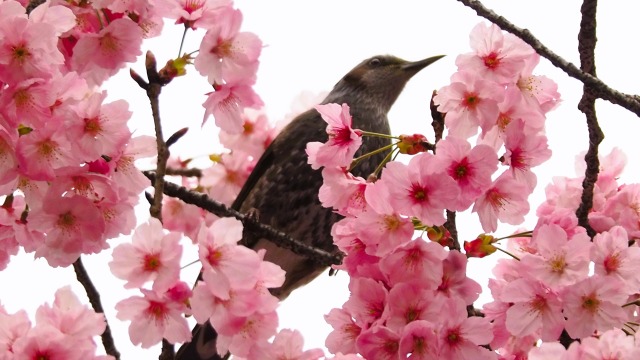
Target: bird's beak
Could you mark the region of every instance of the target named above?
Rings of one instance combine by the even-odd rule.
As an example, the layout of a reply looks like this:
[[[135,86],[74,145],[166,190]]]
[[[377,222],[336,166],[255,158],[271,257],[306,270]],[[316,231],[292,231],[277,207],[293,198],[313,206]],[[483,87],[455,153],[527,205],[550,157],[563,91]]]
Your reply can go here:
[[[429,58],[414,62],[409,62],[401,66],[402,70],[411,75],[415,74],[424,68],[438,60],[444,57],[446,55],[438,55]]]

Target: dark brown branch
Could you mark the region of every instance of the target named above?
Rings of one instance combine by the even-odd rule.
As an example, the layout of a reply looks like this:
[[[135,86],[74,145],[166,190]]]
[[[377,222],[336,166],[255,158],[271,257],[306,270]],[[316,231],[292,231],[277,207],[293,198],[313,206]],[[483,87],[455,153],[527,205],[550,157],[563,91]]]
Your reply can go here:
[[[483,17],[499,26],[503,30],[507,31],[517,36],[531,46],[538,54],[547,59],[555,66],[562,70],[570,76],[579,80],[589,87],[596,97],[609,101],[612,103],[623,107],[637,115],[640,116],[640,101],[636,96],[625,94],[611,88],[593,75],[579,69],[573,64],[567,61],[552,51],[539,41],[529,30],[520,28],[515,25],[486,7],[478,0],[457,0],[475,11],[479,16]]]
[[[581,198],[581,202],[576,212],[579,224],[586,229],[589,236],[593,237],[596,233],[590,225],[588,218],[588,214],[593,205],[593,195],[594,185],[598,177],[599,168],[598,147],[604,138],[604,135],[598,123],[595,106],[595,102],[597,95],[592,88],[585,85],[583,88],[583,95],[578,105],[578,109],[585,114],[589,136],[589,147],[585,157],[586,166],[585,175],[582,185],[583,189]],[[597,39],[596,34],[596,18],[597,0],[585,0],[581,8],[582,17],[580,25],[580,31],[578,37],[578,46],[580,57],[582,71],[596,77],[595,56],[595,48]]]
[[[99,293],[95,287],[82,263],[81,258],[78,258],[73,264],[77,280],[81,283],[85,290],[92,308],[98,313],[104,314],[104,311],[101,302]],[[104,331],[101,335],[103,345],[107,354],[113,356],[116,360],[120,359],[120,354],[116,348],[109,325],[105,317],[106,326]]]
[[[164,188],[164,194],[177,198],[189,204],[195,205],[220,217],[234,217],[242,222],[245,230],[251,232],[257,237],[265,238],[279,246],[290,250],[306,257],[320,265],[327,266],[341,264],[343,256],[342,254],[333,254],[311,246],[292,238],[285,234],[257,221],[250,216],[245,215],[209,198],[206,194],[191,191],[184,187],[172,183],[166,182]],[[154,183],[156,176],[155,172],[145,171],[142,173]]]
[[[198,177],[198,178],[202,177],[202,170],[197,168],[190,168],[186,169],[176,168],[172,168],[168,167],[166,170],[166,174],[169,175],[181,176],[190,177]]]
[[[458,240],[458,236],[456,224],[456,212],[454,211],[446,210],[447,219],[443,226],[448,230],[451,236],[452,241],[451,248],[452,249],[459,251],[461,250],[460,244]]]
[[[435,137],[434,140],[434,144],[435,144],[442,139],[445,126],[445,114],[438,111],[437,107],[434,102],[434,98],[438,93],[434,90],[432,94],[432,97],[430,101],[430,110],[432,118],[432,122],[431,124],[434,130]]]

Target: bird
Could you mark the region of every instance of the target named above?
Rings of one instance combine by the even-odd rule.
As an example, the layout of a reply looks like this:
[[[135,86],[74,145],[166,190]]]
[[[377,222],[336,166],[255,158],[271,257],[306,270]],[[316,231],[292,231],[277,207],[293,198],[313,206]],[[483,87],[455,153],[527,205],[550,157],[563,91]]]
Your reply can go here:
[[[334,254],[339,251],[333,243],[331,229],[334,223],[341,219],[340,215],[322,206],[318,198],[318,193],[323,181],[321,171],[312,169],[308,162],[306,146],[310,142],[326,142],[328,138],[326,130],[327,124],[314,107],[293,119],[274,139],[257,162],[231,207],[243,213],[254,213],[259,221],[317,248]],[[439,55],[412,62],[390,55],[377,55],[362,61],[338,81],[322,103],[349,104],[353,129],[390,135],[390,129],[387,114],[409,80],[422,69],[443,57]],[[266,239],[255,239],[246,231],[241,242],[250,248],[266,250],[264,260],[275,263],[286,271],[285,280],[281,287],[269,290],[282,301],[294,290],[308,283],[327,268],[288,249],[279,247]],[[176,354],[175,359],[204,360],[223,359],[216,352],[216,333],[209,324],[194,327],[192,341],[184,344]],[[368,178],[388,154],[382,151],[359,162],[351,171],[353,175]],[[389,145],[390,140],[382,137],[364,136],[356,157]]]

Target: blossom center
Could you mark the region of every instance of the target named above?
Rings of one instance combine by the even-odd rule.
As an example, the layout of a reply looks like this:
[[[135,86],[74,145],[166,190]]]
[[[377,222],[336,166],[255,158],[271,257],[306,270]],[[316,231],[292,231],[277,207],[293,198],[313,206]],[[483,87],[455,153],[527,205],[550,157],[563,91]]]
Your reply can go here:
[[[24,43],[12,47],[13,55],[13,59],[20,64],[24,64],[26,61],[31,55],[31,54]]]
[[[484,63],[487,68],[491,69],[495,69],[500,64],[500,60],[502,60],[498,57],[498,53],[492,52],[490,54],[484,57],[483,58]]]
[[[468,108],[473,110],[477,106],[480,101],[480,99],[477,94],[473,93],[466,93],[465,95],[464,102],[464,106]]]
[[[565,269],[567,264],[566,263],[564,256],[560,255],[556,255],[549,261],[549,265],[551,269],[552,272],[560,274],[564,272],[564,268]]]
[[[616,253],[609,256],[607,256],[604,260],[604,267],[607,274],[617,272],[620,266],[620,262],[619,253]]]
[[[84,119],[85,123],[84,132],[94,137],[98,135],[102,130],[99,120],[97,117],[93,117],[95,118],[86,118]]]
[[[400,221],[399,220],[396,216],[390,215],[386,215],[384,218],[384,223],[387,230],[394,230],[398,229],[400,225]]]
[[[159,254],[155,253],[157,254],[149,254],[145,255],[144,260],[144,270],[147,271],[151,272],[155,271],[160,267],[161,263],[160,259],[159,258]]]
[[[413,186],[411,192],[411,197],[417,201],[415,202],[423,202],[427,201],[428,198],[427,193],[425,188],[417,184],[413,184]]]
[[[591,295],[585,296],[582,297],[582,308],[589,312],[593,314],[597,312],[600,304],[600,302],[597,298],[593,292]]]

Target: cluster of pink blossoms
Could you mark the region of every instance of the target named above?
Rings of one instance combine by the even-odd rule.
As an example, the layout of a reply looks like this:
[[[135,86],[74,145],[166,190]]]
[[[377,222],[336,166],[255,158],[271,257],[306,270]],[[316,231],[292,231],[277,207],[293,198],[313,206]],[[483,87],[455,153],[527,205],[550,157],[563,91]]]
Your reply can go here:
[[[93,339],[105,330],[106,324],[103,314],[99,314],[81,303],[68,286],[56,291],[54,305],[43,304],[36,312],[36,323],[34,327],[23,309],[15,314],[8,314],[0,305],[0,359],[54,359],[77,360],[106,360],[115,359],[111,356],[95,356],[97,346]]]
[[[179,278],[182,248],[179,242],[181,235],[175,232],[166,234],[160,222],[154,218],[137,228],[133,235],[133,242],[122,244],[114,249],[111,270],[118,277],[127,281],[124,288],[139,288],[143,296],[133,296],[120,302],[116,306],[118,319],[131,321],[129,332],[132,342],[145,348],[155,345],[165,339],[172,343],[180,343],[192,340],[185,315],[192,315],[200,324],[209,321],[218,332],[217,349],[221,355],[229,351],[234,355],[254,359],[264,359],[267,353],[275,360],[286,354],[294,354],[318,357],[324,355],[321,350],[302,351],[302,336],[297,332],[284,329],[277,333],[278,317],[275,311],[278,305],[278,299],[271,295],[267,289],[281,286],[284,280],[284,273],[277,265],[263,261],[264,252],[257,252],[237,244],[242,237],[242,224],[237,220],[230,218],[219,219],[210,226],[201,225],[195,238],[198,244],[200,261],[203,265],[202,279],[192,291]],[[151,289],[143,288],[148,282],[152,282]],[[267,341],[275,335],[274,340]]]
[[[626,185],[617,183],[627,159],[615,148],[611,154],[600,159],[602,166],[595,186],[593,206],[589,214],[590,225],[597,233],[591,242],[584,228],[579,226],[575,212],[581,201],[583,178],[557,178],[546,188],[547,200],[536,210],[539,219],[531,238],[517,238],[509,243],[517,259],[501,260],[494,270],[495,277],[489,284],[494,301],[485,305],[483,310],[487,318],[493,321],[494,340],[491,345],[507,358],[525,356],[528,352],[531,359],[541,359],[555,354],[553,358],[562,359],[616,358],[633,359],[640,355],[640,341],[623,333],[634,333],[637,328],[638,300],[640,291],[640,249],[636,241],[640,213],[635,209],[640,199],[632,190],[637,184]],[[581,343],[575,343],[567,350],[556,342],[563,330],[570,338],[581,339]],[[539,348],[533,347],[538,339],[546,342]]]
[[[351,296],[341,309],[334,309],[325,318],[335,328],[325,344],[332,353],[358,353],[367,358],[398,359],[408,357],[419,359],[442,358],[496,359],[498,355],[484,348],[494,340],[490,318],[468,317],[467,309],[478,297],[482,287],[466,276],[466,256],[456,251],[447,251],[439,244],[413,235],[416,224],[432,233],[445,223],[444,210],[463,211],[473,206],[485,231],[495,232],[499,221],[518,225],[529,210],[527,198],[535,186],[536,178],[531,169],[551,157],[544,132],[545,113],[554,107],[559,97],[555,84],[543,77],[531,75],[540,57],[527,45],[515,37],[501,32],[497,27],[480,24],[472,31],[471,44],[474,52],[457,57],[458,72],[451,77],[452,83],[438,91],[434,101],[444,116],[448,135],[437,144],[435,154],[420,152],[406,164],[393,161],[387,164],[380,179],[373,183],[353,176],[346,171],[360,143],[360,131],[352,129],[348,106],[331,104],[315,107],[328,123],[329,140],[326,144],[310,143],[307,148],[310,166],[323,169],[324,184],[319,195],[321,202],[346,217],[333,227],[334,242],[347,255],[339,268],[349,272]],[[474,146],[467,140],[481,130]],[[397,144],[401,148],[409,137],[404,135]],[[499,164],[506,168],[499,173]]]
[[[139,54],[143,37],[158,34],[162,23],[148,2],[93,1],[91,5],[62,1],[49,1],[37,7],[28,16],[22,3],[9,0],[0,3],[0,195],[6,197],[0,209],[0,270],[7,265],[10,255],[16,254],[19,248],[46,259],[51,266],[68,266],[82,254],[97,253],[108,248],[107,239],[130,233],[135,223],[133,208],[148,182],[134,166],[134,161],[140,157],[155,155],[155,145],[151,137],[133,137],[126,124],[131,115],[126,101],[104,102],[106,94],[96,88]]]

